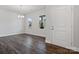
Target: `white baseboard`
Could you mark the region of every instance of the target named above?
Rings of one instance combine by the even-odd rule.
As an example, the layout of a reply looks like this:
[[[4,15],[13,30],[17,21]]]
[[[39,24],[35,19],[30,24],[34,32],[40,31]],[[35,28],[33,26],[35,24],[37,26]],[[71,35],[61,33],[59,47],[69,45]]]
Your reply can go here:
[[[73,49],[71,50],[78,51],[79,53],[79,48],[75,47],[68,47],[68,49]]]
[[[34,35],[43,37],[47,37],[44,35],[42,35],[30,33],[24,33],[27,34]]]
[[[45,42],[47,43],[51,43],[50,39],[49,42],[46,38]]]
[[[60,46],[68,49],[70,49],[76,51],[78,51],[79,53],[79,48],[71,46],[72,47],[66,46]],[[46,40],[46,43],[48,43],[52,44],[50,41]],[[57,45],[56,43],[55,45]],[[59,46],[59,45],[58,44],[58,46]]]
[[[13,35],[22,34],[22,32],[18,33],[20,32],[16,33],[12,33],[4,34],[0,34],[0,37],[3,37]]]

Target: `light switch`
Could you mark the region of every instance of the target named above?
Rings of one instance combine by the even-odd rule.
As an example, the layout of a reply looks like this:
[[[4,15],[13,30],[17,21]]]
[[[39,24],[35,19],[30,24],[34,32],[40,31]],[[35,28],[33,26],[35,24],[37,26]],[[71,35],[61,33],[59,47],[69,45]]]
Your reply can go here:
[[[50,29],[53,30],[54,30],[54,26],[51,26]]]

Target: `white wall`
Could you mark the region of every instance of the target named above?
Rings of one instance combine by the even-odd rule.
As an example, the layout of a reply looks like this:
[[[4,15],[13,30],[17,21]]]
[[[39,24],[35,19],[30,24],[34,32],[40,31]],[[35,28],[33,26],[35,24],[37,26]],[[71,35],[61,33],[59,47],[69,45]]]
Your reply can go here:
[[[63,6],[66,7],[66,10],[65,11],[67,13],[63,14],[63,15],[61,14],[59,16],[56,17],[59,17],[59,18],[55,18],[56,16],[55,15],[56,15],[54,12],[58,11],[61,9],[63,11],[62,8],[63,8],[62,6],[58,6],[58,7],[55,6],[52,7],[51,5],[50,7],[47,8],[47,15],[50,15],[48,16],[48,21],[47,21],[47,31],[46,32],[47,32],[47,36],[46,37],[48,39],[47,42],[52,43],[53,40],[53,44],[59,45],[63,47],[68,48],[76,51],[79,51],[79,6]],[[54,21],[52,22],[52,20],[56,20],[57,19],[57,20],[60,20],[61,19],[61,15],[62,15],[62,17],[66,24],[65,25],[64,27],[66,26],[66,34],[65,34],[66,36],[65,37],[66,39],[63,42],[61,40],[63,38],[63,36],[62,37],[59,37],[61,34],[59,35],[58,34],[55,34],[58,35],[58,37],[54,38],[55,36],[53,36],[55,33],[54,31],[52,33],[54,33],[54,34],[51,34],[51,32],[49,31],[50,30],[51,23],[52,25],[57,22],[55,22]],[[59,39],[59,42],[57,42],[57,43],[55,42],[56,41],[56,38],[61,38],[61,39]],[[48,14],[49,12],[52,12],[50,14]],[[63,18],[63,15],[65,15],[65,17]],[[62,20],[61,23],[63,22]],[[51,16],[50,18],[49,16]],[[66,42],[67,44],[65,44]],[[48,10],[50,10],[48,11]],[[51,20],[49,21],[49,20]],[[48,22],[50,22],[48,23]],[[62,8],[61,7],[62,7]],[[60,16],[60,17],[59,16]],[[66,21],[65,20],[66,20]],[[52,22],[52,23],[51,22]],[[53,23],[53,24],[52,24]],[[58,23],[57,23],[58,24]],[[55,30],[55,29],[54,29]]]
[[[64,47],[71,47],[72,39],[72,6],[57,6],[53,5],[55,6],[47,6],[46,10],[47,12],[46,11],[47,15],[47,29],[46,27],[47,31],[46,30],[47,33],[46,35],[47,39],[46,41],[50,43],[58,45]],[[54,26],[54,30],[51,30],[51,26]]]
[[[79,38],[78,40],[79,36],[79,12],[78,14],[79,10],[79,7],[77,6],[51,6],[49,7],[50,6],[46,7],[46,9],[41,10],[34,12],[31,13],[26,15],[24,21],[25,19],[25,33],[30,34],[41,36],[47,37],[46,38],[46,42],[62,46],[63,47],[64,47],[74,50],[79,51]],[[39,26],[39,16],[43,14],[46,14],[47,16],[47,23],[45,29],[40,29]],[[59,29],[63,31],[64,32],[64,36],[61,31],[59,34],[56,34],[57,31],[56,30],[52,31],[51,28],[52,25],[57,25],[57,26],[61,25],[65,25],[63,27],[58,29],[59,31]],[[31,28],[29,28],[27,24],[28,22],[27,23],[27,18],[29,18],[29,17],[33,19],[33,23]],[[57,13],[59,14],[56,14]]]
[[[34,12],[31,13],[26,15],[25,18],[25,31],[27,34],[31,34],[35,35],[42,36],[46,37],[46,42],[58,45],[63,46],[64,46],[64,47],[68,45],[69,46],[71,46],[71,32],[72,18],[71,11],[72,13],[71,8],[71,6],[47,6],[45,9]],[[39,16],[43,14],[46,14],[47,16],[47,20],[45,29],[40,29],[39,26]],[[28,23],[27,20],[28,18],[32,18],[33,19],[33,23],[31,28],[28,27]],[[51,26],[54,26],[55,28],[55,30],[51,30]]]
[[[39,19],[40,21],[39,17],[40,15],[44,15],[45,13],[45,9],[44,9],[34,12],[31,13],[26,15],[25,18],[25,33],[30,34],[36,35],[39,36],[44,36],[45,38],[45,29],[40,29],[39,24]],[[30,18],[32,19],[32,27],[30,28],[28,27],[28,23],[27,19]]]
[[[73,30],[74,28],[74,32],[73,36],[74,34],[73,44],[74,46],[79,48],[79,6],[74,6],[73,13],[74,11],[74,19],[73,17],[74,21],[74,25]]]
[[[18,19],[18,14],[4,10],[0,10],[0,36],[4,36],[18,34],[23,32],[23,30],[22,19]]]

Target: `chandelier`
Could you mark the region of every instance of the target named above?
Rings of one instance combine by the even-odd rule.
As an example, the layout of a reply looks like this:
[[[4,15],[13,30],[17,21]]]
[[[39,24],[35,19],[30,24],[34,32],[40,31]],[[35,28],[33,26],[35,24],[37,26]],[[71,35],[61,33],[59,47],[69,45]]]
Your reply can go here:
[[[20,14],[19,13],[18,18],[24,18],[24,15],[22,13],[23,9],[23,5],[19,5],[18,8],[17,8]]]

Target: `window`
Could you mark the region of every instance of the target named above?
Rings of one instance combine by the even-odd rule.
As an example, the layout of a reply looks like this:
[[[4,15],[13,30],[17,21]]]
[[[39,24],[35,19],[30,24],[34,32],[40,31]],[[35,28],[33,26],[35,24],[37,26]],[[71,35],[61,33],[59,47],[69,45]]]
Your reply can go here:
[[[28,18],[28,27],[31,27],[32,25],[32,19],[30,18]]]

